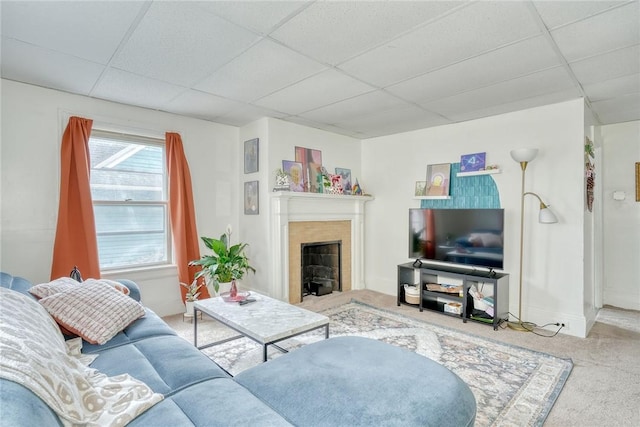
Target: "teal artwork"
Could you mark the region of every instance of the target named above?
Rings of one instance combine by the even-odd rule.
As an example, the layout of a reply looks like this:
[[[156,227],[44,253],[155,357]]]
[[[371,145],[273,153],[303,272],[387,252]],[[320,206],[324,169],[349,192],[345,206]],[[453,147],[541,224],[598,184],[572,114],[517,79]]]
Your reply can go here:
[[[432,200],[427,199],[422,201],[421,208],[453,208],[457,209],[480,208],[501,208],[499,194],[495,181],[491,175],[478,175],[462,177],[457,177],[457,173],[460,172],[460,163],[453,163],[451,166],[450,191],[450,198],[445,200],[436,199]]]

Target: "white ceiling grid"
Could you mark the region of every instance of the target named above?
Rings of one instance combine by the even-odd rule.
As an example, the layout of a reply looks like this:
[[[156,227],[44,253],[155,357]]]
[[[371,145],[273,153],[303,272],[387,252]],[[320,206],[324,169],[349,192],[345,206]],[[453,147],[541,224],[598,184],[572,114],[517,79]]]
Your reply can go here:
[[[322,1],[42,1],[0,1],[2,21],[1,72],[3,78],[240,127],[265,115],[362,139],[473,119],[583,97],[602,125],[640,119],[640,0],[596,1]]]

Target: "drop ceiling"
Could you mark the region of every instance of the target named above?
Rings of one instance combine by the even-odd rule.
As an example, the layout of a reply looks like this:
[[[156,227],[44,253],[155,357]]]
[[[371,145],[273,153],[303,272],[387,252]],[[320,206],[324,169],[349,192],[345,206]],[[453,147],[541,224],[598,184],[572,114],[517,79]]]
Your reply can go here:
[[[63,2],[2,1],[1,78],[240,127],[262,117],[273,117],[361,139],[464,121],[583,97],[600,125],[640,119],[640,0],[624,1],[341,1],[109,1]]]

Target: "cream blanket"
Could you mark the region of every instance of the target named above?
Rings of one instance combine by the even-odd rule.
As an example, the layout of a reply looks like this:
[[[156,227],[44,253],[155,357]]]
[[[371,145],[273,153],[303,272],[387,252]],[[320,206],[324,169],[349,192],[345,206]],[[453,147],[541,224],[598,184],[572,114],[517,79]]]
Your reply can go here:
[[[16,382],[30,389],[55,411],[64,425],[109,426],[124,426],[144,411],[163,399],[162,395],[155,393],[145,384],[126,374],[110,377],[84,365],[80,358],[69,354],[65,341],[57,325],[42,306],[30,298],[12,290],[0,288],[0,377]]]

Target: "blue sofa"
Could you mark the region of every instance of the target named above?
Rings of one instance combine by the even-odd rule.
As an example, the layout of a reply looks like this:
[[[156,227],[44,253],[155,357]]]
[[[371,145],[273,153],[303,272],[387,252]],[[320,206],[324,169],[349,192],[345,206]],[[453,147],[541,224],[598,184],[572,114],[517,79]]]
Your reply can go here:
[[[317,342],[245,371],[234,377],[175,333],[163,320],[146,308],[146,314],[103,345],[83,344],[83,353],[100,354],[90,366],[110,376],[127,373],[150,386],[153,391],[164,395],[164,399],[133,420],[129,426],[272,426],[288,425],[315,426],[395,425],[473,426],[477,406],[470,389],[459,377],[440,365],[415,353],[374,340],[356,337],[339,337]],[[20,384],[0,378],[0,425],[23,426],[55,426],[62,425],[57,415],[36,395]],[[28,280],[1,272],[1,286],[31,296],[28,290],[31,284]],[[140,300],[140,293],[136,283],[121,280],[130,290],[130,297]]]

